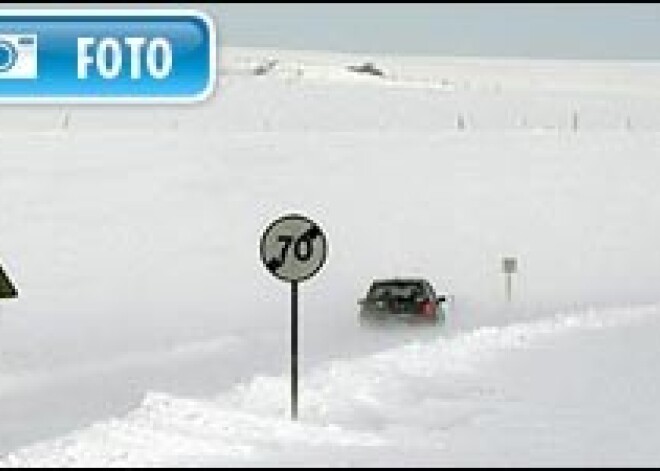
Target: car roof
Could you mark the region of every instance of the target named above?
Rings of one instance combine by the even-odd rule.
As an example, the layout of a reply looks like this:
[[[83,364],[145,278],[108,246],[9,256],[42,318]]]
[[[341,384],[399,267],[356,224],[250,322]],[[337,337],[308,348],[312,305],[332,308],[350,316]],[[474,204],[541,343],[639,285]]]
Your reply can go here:
[[[385,279],[377,279],[373,281],[373,284],[400,283],[428,283],[427,279],[419,278],[389,278]]]

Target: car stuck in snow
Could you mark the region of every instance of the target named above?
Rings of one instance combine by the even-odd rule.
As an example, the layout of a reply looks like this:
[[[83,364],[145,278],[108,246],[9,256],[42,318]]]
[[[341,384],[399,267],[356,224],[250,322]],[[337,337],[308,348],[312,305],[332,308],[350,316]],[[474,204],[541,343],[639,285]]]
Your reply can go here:
[[[437,293],[429,281],[419,278],[394,278],[373,281],[367,293],[366,297],[358,301],[360,308],[360,320],[362,324],[386,323],[391,322],[402,322],[410,324],[418,324],[423,323],[437,325],[445,322],[447,304],[452,297],[445,293]]]

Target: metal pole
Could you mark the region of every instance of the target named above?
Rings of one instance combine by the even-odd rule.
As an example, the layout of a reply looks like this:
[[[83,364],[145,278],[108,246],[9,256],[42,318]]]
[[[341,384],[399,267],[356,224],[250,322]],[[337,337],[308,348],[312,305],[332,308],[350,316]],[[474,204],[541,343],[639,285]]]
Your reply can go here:
[[[512,277],[511,273],[507,273],[506,276],[506,293],[507,301],[510,302],[512,297]]]
[[[292,281],[291,284],[291,416],[293,421],[298,421],[298,297],[298,281]]]

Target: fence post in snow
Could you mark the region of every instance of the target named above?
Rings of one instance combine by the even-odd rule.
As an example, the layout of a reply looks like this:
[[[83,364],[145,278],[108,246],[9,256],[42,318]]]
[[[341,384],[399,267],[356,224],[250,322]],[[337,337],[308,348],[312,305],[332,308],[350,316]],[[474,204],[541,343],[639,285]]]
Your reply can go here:
[[[462,131],[465,130],[466,125],[465,124],[465,119],[463,115],[464,114],[459,114],[457,118],[457,128]]]
[[[579,120],[579,116],[577,110],[575,110],[573,111],[572,120],[572,128],[573,132],[577,132],[578,130]]]
[[[61,129],[65,131],[69,129],[70,121],[70,113],[67,109],[63,112],[61,124]]]

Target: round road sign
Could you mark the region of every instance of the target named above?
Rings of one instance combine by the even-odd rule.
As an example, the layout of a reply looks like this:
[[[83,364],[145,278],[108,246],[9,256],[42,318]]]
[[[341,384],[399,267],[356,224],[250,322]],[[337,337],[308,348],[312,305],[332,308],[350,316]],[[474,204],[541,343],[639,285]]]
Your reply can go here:
[[[287,282],[299,282],[307,280],[316,274],[325,263],[327,256],[327,241],[325,235],[317,224],[302,215],[292,214],[280,218],[270,224],[263,234],[260,247],[261,258],[268,271],[276,277]]]

